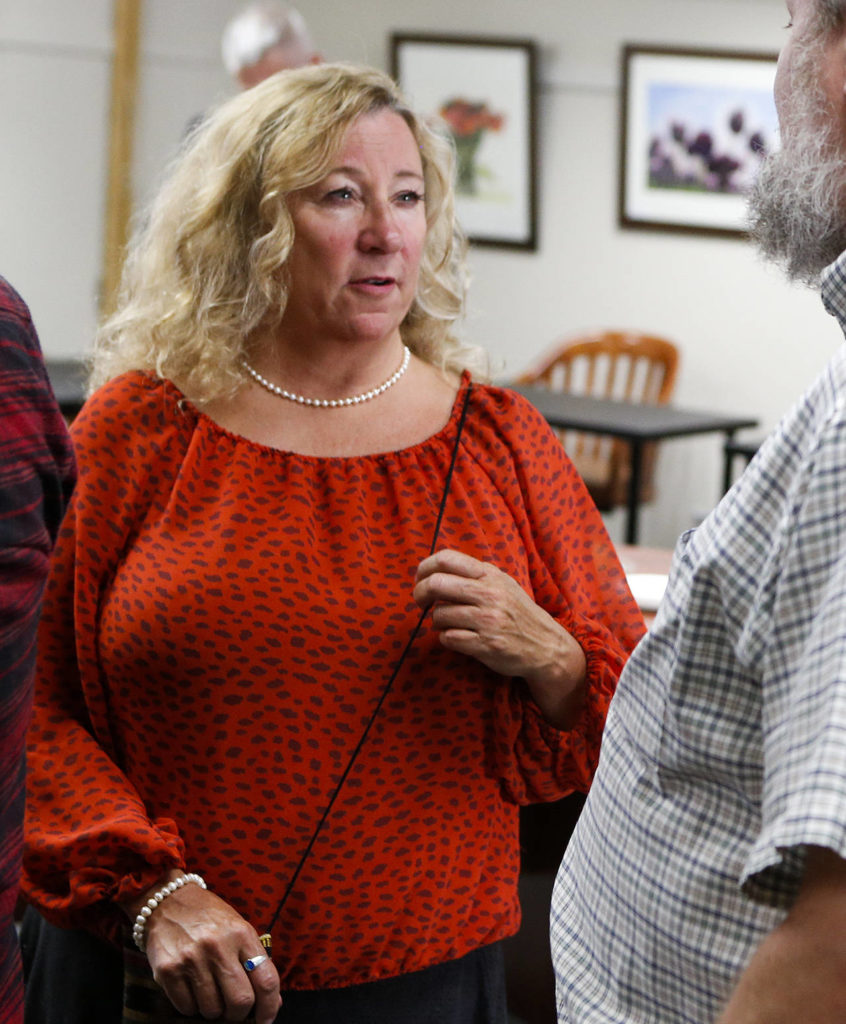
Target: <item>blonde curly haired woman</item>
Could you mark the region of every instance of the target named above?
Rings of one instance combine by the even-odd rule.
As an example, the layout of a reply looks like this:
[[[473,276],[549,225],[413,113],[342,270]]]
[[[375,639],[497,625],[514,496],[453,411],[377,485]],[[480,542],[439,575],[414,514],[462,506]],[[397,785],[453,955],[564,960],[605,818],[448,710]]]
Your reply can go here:
[[[464,249],[453,212],[451,152],[443,139],[405,106],[394,83],[380,72],[337,64],[280,73],[221,107],[193,135],[154,203],[127,261],[120,309],[104,327],[95,353],[91,395],[74,427],[81,478],[58,548],[41,631],[25,880],[27,897],[56,925],[87,928],[117,943],[128,930],[170,1003],[182,1014],[271,1021],[503,1022],[506,1012],[500,940],[518,930],[518,805],[588,788],[606,710],[623,661],[644,628],[599,517],[557,440],[537,413],[515,393],[483,383],[478,352],[459,344],[453,329],[464,303]]]

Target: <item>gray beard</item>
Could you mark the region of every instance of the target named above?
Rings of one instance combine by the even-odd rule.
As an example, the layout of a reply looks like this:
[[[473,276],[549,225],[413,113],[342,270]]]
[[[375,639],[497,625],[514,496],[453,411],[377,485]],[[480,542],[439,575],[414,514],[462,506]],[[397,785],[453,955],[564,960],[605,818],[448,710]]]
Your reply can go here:
[[[815,286],[822,270],[846,250],[846,218],[842,209],[846,161],[827,160],[826,166],[798,168],[791,162],[787,151],[780,151],[767,159],[750,195],[749,204],[750,234],[762,255],[782,266],[789,278]]]
[[[749,198],[749,221],[751,237],[762,254],[782,267],[790,278],[816,287],[822,270],[846,250],[846,157],[838,144],[832,117],[818,91],[806,85],[794,98],[795,109],[789,123],[784,127],[782,148],[766,158]]]

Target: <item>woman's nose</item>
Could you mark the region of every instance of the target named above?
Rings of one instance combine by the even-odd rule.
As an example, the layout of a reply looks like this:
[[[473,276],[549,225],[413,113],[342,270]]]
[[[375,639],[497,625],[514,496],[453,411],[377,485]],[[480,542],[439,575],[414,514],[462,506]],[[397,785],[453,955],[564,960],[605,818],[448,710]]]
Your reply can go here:
[[[397,251],[401,246],[401,234],[396,221],[394,212],[387,203],[378,203],[368,207],[364,223],[359,238],[359,246],[366,251],[378,250],[389,252]]]

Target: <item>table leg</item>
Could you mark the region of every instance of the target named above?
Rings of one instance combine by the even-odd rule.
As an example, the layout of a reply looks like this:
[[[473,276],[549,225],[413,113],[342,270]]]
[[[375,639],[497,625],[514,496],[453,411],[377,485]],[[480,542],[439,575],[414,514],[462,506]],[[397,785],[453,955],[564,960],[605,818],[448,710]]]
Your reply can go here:
[[[626,543],[637,544],[638,540],[638,522],[641,487],[643,443],[634,439],[630,442],[631,464],[631,471],[629,485],[626,531]]]
[[[723,494],[727,493],[732,484],[732,471],[735,453],[731,450],[730,445],[734,436],[734,431],[725,431],[724,454]]]

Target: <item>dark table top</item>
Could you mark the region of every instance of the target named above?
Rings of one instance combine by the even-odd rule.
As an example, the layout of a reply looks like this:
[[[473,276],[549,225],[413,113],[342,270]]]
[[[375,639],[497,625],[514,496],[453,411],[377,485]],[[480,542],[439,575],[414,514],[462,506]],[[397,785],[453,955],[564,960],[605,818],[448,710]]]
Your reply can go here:
[[[586,432],[618,437],[628,441],[656,441],[664,439],[713,432],[732,432],[739,429],[757,426],[759,421],[753,417],[698,410],[683,409],[670,405],[655,406],[553,391],[547,389],[522,385],[508,385],[528,399],[552,426],[564,429],[577,429]]]
[[[653,406],[553,391],[542,388],[519,385],[509,385],[528,399],[552,426],[614,436],[630,441],[652,441],[681,436],[712,432],[727,432],[759,425],[754,417],[679,408],[667,405]],[[58,404],[65,415],[74,416],[83,405],[86,373],[81,359],[48,359],[45,364]]]
[[[69,418],[77,414],[84,403],[85,392],[86,370],[81,359],[46,359],[46,366],[49,378],[58,404],[63,414]]]

